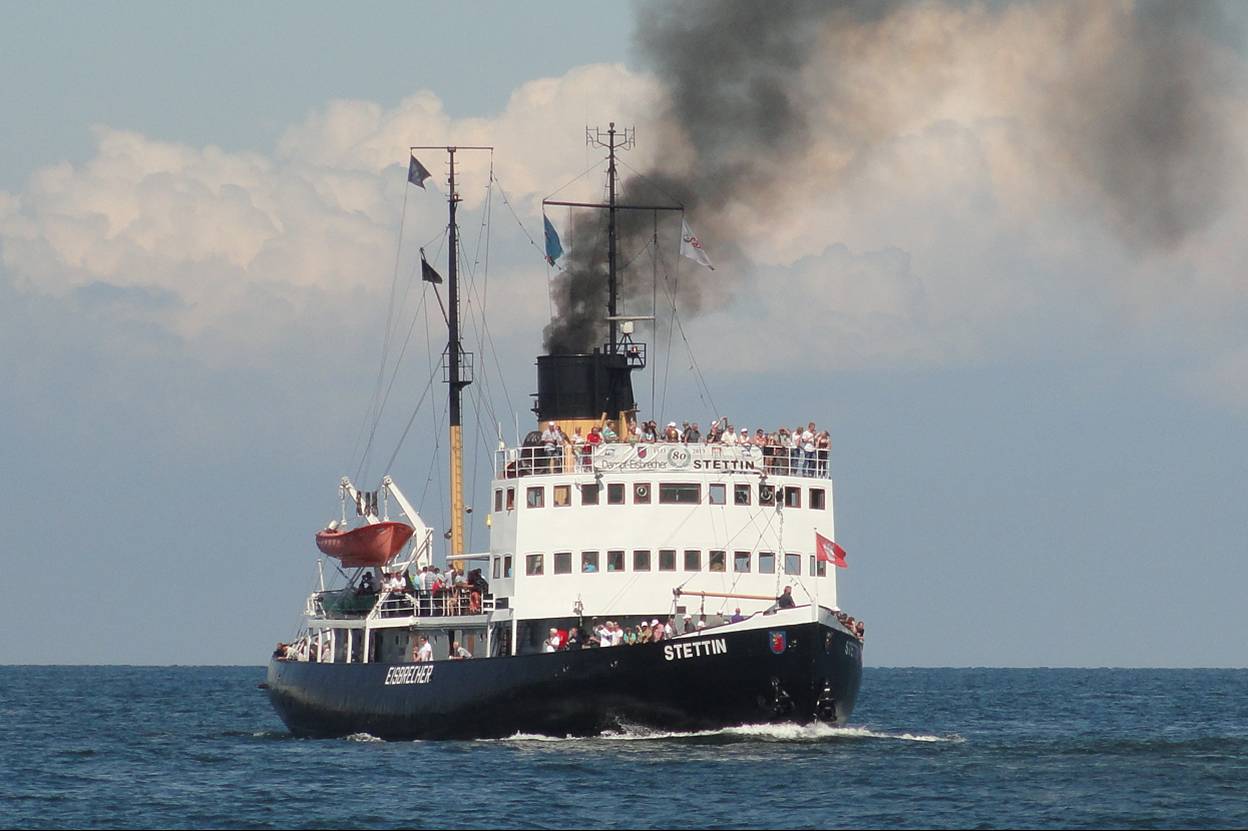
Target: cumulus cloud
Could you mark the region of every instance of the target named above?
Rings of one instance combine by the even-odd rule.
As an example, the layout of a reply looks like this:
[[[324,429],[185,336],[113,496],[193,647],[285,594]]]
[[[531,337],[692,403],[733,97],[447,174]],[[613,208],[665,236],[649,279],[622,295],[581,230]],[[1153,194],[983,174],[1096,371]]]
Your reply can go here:
[[[622,119],[643,116],[654,93],[651,81],[617,66],[586,66],[559,77],[520,84],[502,113],[493,118],[450,119],[435,94],[420,91],[389,110],[368,101],[332,101],[287,130],[271,154],[237,153],[173,143],[110,126],[95,127],[96,153],[82,165],[58,164],[36,171],[19,193],[0,193],[0,256],[14,286],[22,292],[59,297],[110,298],[112,306],[128,303],[189,343],[229,349],[232,340],[252,350],[290,332],[290,326],[256,315],[257,305],[298,319],[328,305],[350,316],[358,298],[370,297],[374,305],[389,287],[404,197],[407,148],[410,144],[491,144],[498,147],[496,171],[516,209],[531,224],[543,190],[577,175],[586,162],[582,121],[588,111]],[[444,204],[436,195],[416,192],[408,201],[406,222],[412,236],[428,240],[445,223]],[[485,196],[490,155],[460,154],[462,193],[469,208],[479,205]],[[441,181],[444,155],[430,150],[424,159]],[[528,291],[534,309],[545,309],[544,291]],[[541,281],[540,258],[528,256],[533,281]]]
[[[708,186],[690,217],[720,268],[707,274],[677,257],[684,292],[694,278],[710,289],[704,312],[752,331],[787,333],[772,346],[772,361],[814,354],[833,367],[957,365],[1049,350],[1058,341],[1104,341],[1105,331],[1123,332],[1123,343],[1159,343],[1198,354],[1211,367],[1243,329],[1245,288],[1230,266],[1248,254],[1234,219],[1246,207],[1240,184],[1247,117],[1243,62],[1196,28],[1123,15],[1118,6],[931,4],[885,6],[846,25],[832,25],[815,3],[815,23],[799,35],[808,60],[775,62],[758,84],[722,79],[741,105],[720,112],[675,87],[660,60],[651,74],[601,64],[519,84],[500,113],[453,119],[433,91],[419,91],[388,108],[369,101],[331,101],[288,128],[270,153],[246,153],[172,143],[114,126],[95,128],[96,152],[83,165],[57,164],[35,172],[19,193],[0,193],[0,257],[14,291],[72,302],[161,329],[207,361],[280,354],[281,344],[334,324],[366,334],[388,292],[405,195],[405,251],[434,237],[444,221],[444,202],[404,183],[406,148],[411,144],[494,144],[496,154],[460,154],[465,207],[480,207],[491,161],[516,213],[536,233],[540,198],[599,163],[602,153],[585,147],[583,129],[611,121],[638,128],[638,146],[623,158],[633,170],[695,171]],[[530,352],[551,312],[540,259],[497,200],[489,302],[510,311],[493,319],[495,337],[513,337]],[[1180,135],[1182,152],[1159,140],[1148,117],[1149,88],[1132,87],[1148,54],[1165,58],[1169,72],[1158,118]],[[771,118],[799,118],[802,129],[767,146]],[[560,196],[598,196],[601,173],[590,173]],[[768,90],[788,90],[785,107],[743,105]],[[741,174],[760,147],[774,152],[758,176]],[[1079,80],[1106,76],[1078,108]],[[444,158],[431,150],[424,162],[441,180]],[[1129,57],[1129,68],[1102,65],[1106,53]],[[767,361],[747,358],[732,367],[766,369]],[[1183,60],[1197,48],[1210,50],[1191,68]],[[742,144],[731,117],[741,117],[749,142]],[[670,47],[697,32],[669,31]],[[628,296],[637,304],[648,302],[649,286]],[[744,187],[726,187],[721,177],[735,174]],[[696,48],[679,67],[697,69]]]

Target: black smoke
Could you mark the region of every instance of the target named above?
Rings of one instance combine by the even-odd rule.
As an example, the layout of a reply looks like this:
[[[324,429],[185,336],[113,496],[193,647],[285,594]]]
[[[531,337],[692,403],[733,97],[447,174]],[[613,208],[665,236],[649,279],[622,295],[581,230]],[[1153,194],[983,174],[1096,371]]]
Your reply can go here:
[[[1001,109],[1045,156],[1030,173],[1036,182],[1058,182],[1071,201],[1091,202],[1111,232],[1143,256],[1171,249],[1222,215],[1239,159],[1222,105],[1228,93],[1242,94],[1242,63],[1227,64],[1217,44],[1241,33],[1243,13],[1234,6],[1215,2],[1069,3],[927,3],[704,0],[639,4],[635,40],[637,54],[666,90],[657,134],[643,138],[681,151],[658,153],[654,168],[623,182],[620,201],[668,199],[682,203],[717,264],[717,272],[682,267],[677,301],[691,315],[731,293],[749,267],[732,243],[741,236],[737,221],[778,222],[801,207],[786,199],[787,191],[817,170],[828,193],[840,186],[834,167],[811,156],[832,146],[851,160],[921,121],[927,104],[959,81],[952,67],[981,66],[983,74],[1003,73],[995,92]],[[566,239],[571,254],[553,288],[556,314],[545,333],[550,351],[586,351],[606,341],[606,219],[602,214],[578,214]],[[654,235],[652,214],[621,213],[620,258],[644,249]],[[650,295],[651,273],[632,267],[621,272],[622,297],[639,302]],[[668,252],[677,250],[678,219],[659,232]]]

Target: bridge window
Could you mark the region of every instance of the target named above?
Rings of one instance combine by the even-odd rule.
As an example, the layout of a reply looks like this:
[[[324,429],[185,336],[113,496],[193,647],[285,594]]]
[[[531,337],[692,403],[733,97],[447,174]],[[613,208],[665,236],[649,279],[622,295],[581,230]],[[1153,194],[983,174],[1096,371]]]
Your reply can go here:
[[[622,550],[609,550],[607,553],[607,572],[621,572],[625,570],[625,552]]]
[[[785,553],[785,573],[789,575],[801,575],[801,555],[793,553]]]
[[[571,574],[571,552],[556,552],[554,555],[553,574]]]
[[[827,561],[823,560],[819,560],[816,556],[812,555],[810,558],[810,573],[820,577],[826,576],[827,570]]]
[[[526,503],[528,508],[542,508],[544,505],[544,487],[529,487],[527,490]]]
[[[607,501],[609,505],[621,505],[625,503],[625,492],[623,483],[609,483],[607,486]]]
[[[751,486],[747,483],[734,485],[734,505],[740,505],[747,506],[751,504]]]
[[[726,552],[713,550],[709,552],[709,571],[714,572],[726,572]]]
[[[599,552],[595,551],[583,551],[581,557],[581,569],[582,573],[596,573],[599,569]]]
[[[689,571],[701,571],[701,554],[700,550],[685,550],[684,555],[684,570]]]
[[[506,491],[506,511],[512,511],[515,509],[515,488],[509,487]]]
[[[634,495],[633,500],[634,504],[651,504],[651,487],[649,483],[634,483]]]
[[[760,552],[758,570],[760,574],[774,574],[776,570],[775,554],[770,552]]]
[[[699,504],[701,500],[701,486],[696,483],[660,483],[659,501],[663,504]]]
[[[543,574],[544,568],[544,555],[539,553],[526,555],[526,576],[539,576]]]
[[[650,571],[651,565],[651,552],[648,550],[634,550],[633,555],[633,571]]]
[[[659,550],[659,571],[676,571],[676,551],[669,549]]]
[[[598,505],[600,497],[600,487],[598,483],[585,483],[580,486],[581,496],[581,505]]]
[[[503,493],[502,489],[494,489],[494,512],[500,512],[503,510]]]
[[[822,510],[826,509],[826,493],[824,488],[810,488],[809,503],[810,508],[818,510]]]
[[[721,483],[713,483],[708,486],[708,502],[712,505],[722,505],[726,504],[726,485]]]
[[[794,508],[801,508],[801,488],[794,486],[784,487],[784,503],[785,507]]]
[[[557,485],[553,486],[553,507],[565,507],[570,506],[570,495],[571,485],[563,484],[565,485]]]
[[[503,579],[509,579],[513,577],[512,568],[512,555],[506,555],[504,558]]]
[[[749,573],[751,569],[751,553],[748,551],[736,551],[734,554],[734,571],[740,573]]]

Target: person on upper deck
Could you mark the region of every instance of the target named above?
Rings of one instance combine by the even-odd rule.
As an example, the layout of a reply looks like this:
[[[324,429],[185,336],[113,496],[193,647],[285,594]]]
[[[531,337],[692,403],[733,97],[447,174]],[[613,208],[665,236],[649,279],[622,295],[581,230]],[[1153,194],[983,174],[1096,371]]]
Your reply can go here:
[[[697,422],[692,422],[687,425],[684,431],[684,442],[690,444],[695,444],[700,442],[702,438]]]
[[[781,609],[794,608],[796,604],[792,596],[792,586],[785,586],[781,595],[777,597],[775,607]]]

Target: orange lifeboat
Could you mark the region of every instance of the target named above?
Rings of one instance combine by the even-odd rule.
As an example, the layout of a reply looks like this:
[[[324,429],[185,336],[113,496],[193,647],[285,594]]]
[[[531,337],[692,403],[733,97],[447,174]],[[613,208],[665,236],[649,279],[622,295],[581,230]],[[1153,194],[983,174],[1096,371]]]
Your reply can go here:
[[[404,546],[414,533],[414,528],[402,522],[382,522],[363,526],[349,531],[325,529],[316,534],[316,546],[325,554],[340,560],[345,567],[367,567],[384,565]]]

